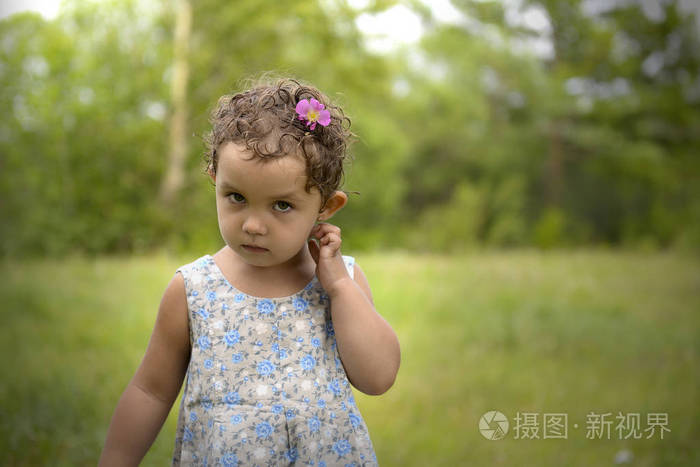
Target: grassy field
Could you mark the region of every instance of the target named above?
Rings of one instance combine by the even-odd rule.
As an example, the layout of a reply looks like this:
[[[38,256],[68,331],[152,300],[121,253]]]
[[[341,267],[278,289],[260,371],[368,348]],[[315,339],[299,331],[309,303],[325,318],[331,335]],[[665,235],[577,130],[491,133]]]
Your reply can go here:
[[[520,465],[615,465],[617,459],[635,466],[700,465],[700,262],[696,257],[602,251],[554,252],[515,251],[447,257],[393,254],[357,256],[371,282],[377,308],[395,328],[402,345],[402,366],[395,386],[383,396],[366,396],[356,391],[357,401],[369,428],[381,466]],[[2,263],[0,346],[0,465],[96,465],[115,404],[144,354],[163,289],[178,266],[194,259],[159,256],[81,260]],[[533,413],[542,436],[544,414],[567,413],[567,438],[560,439],[516,439],[516,414]],[[179,398],[143,465],[169,465],[173,445]],[[488,440],[479,432],[479,417],[494,409],[506,415],[511,427],[503,440]],[[626,439],[615,430],[617,415],[640,414],[640,439]],[[613,422],[609,436],[588,440],[590,419],[605,412]],[[670,432],[649,434],[648,415],[667,414]]]

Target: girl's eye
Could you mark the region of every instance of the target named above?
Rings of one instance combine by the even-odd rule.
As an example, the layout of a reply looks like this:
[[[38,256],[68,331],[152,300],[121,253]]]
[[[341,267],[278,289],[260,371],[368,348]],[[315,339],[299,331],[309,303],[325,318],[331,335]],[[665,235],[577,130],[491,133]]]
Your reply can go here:
[[[284,201],[277,201],[274,206],[274,210],[281,212],[286,212],[292,209],[292,206],[288,203]]]
[[[236,203],[234,204],[239,204],[245,201],[245,198],[239,193],[232,193],[227,196],[231,202]]]

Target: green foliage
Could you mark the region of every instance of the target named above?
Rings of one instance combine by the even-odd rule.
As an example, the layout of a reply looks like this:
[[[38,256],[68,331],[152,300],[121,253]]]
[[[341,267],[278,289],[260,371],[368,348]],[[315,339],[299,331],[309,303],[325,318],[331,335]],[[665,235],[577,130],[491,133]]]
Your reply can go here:
[[[3,50],[7,71],[1,78],[0,98],[12,112],[0,121],[3,134],[0,146],[3,156],[3,168],[0,185],[4,202],[0,208],[4,220],[0,249],[3,254],[63,254],[73,249],[89,252],[132,251],[154,244],[158,226],[153,220],[156,207],[151,200],[157,188],[161,171],[164,127],[161,121],[149,117],[148,111],[167,108],[167,89],[161,81],[169,58],[155,51],[169,42],[158,28],[124,28],[123,23],[137,23],[138,12],[132,2],[122,4],[119,18],[90,5],[59,22],[46,22],[34,15],[17,15],[0,23],[0,33],[4,41],[14,46]]]
[[[660,14],[650,16],[638,2],[598,5],[599,12],[583,1],[528,0],[515,11],[514,3],[455,0],[452,4],[470,19],[445,25],[432,18],[430,8],[418,1],[407,2],[424,20],[426,33],[419,45],[384,56],[368,52],[354,20],[362,12],[381,12],[398,2],[373,0],[360,12],[342,0],[273,2],[258,0],[193,2],[193,28],[189,52],[188,133],[186,180],[173,210],[160,205],[157,197],[168,149],[174,18],[168,2],[122,2],[67,2],[61,15],[51,22],[27,13],[0,20],[0,102],[7,111],[0,115],[0,256],[61,255],[71,252],[136,252],[162,247],[178,250],[215,248],[220,241],[213,211],[213,195],[201,170],[202,136],[208,131],[208,113],[220,95],[245,88],[245,79],[267,70],[315,83],[343,106],[359,139],[351,150],[354,160],[347,170],[345,190],[360,192],[338,216],[348,246],[357,248],[398,247],[443,250],[459,245],[572,245],[589,243],[664,248],[674,246],[692,248],[698,243],[700,184],[700,45],[695,17],[682,10],[679,1],[659,2]],[[521,44],[543,34],[512,20],[532,8],[547,18],[553,54],[542,58],[526,51]]]
[[[524,203],[527,195],[526,190],[526,177],[514,174],[510,177],[501,180],[490,198],[491,225],[488,231],[488,243],[498,246],[514,246],[528,243],[528,227],[524,215]]]
[[[548,249],[557,246],[561,246],[565,237],[566,220],[565,215],[560,209],[550,208],[544,212],[534,228],[534,241],[536,245],[544,249]]]
[[[480,191],[467,183],[462,183],[456,187],[453,196],[449,202],[425,211],[413,227],[407,234],[409,238],[409,246],[420,251],[462,251],[477,244],[479,230],[483,221],[483,201]]]

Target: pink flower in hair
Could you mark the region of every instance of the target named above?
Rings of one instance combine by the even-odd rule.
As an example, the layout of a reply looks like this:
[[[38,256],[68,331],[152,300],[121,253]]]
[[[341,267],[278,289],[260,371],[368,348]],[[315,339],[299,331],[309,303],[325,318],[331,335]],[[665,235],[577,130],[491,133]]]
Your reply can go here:
[[[313,130],[315,129],[317,123],[323,126],[328,126],[330,122],[330,111],[325,110],[325,106],[312,97],[310,100],[304,99],[299,101],[296,106],[296,110],[299,120],[306,121],[306,126]]]

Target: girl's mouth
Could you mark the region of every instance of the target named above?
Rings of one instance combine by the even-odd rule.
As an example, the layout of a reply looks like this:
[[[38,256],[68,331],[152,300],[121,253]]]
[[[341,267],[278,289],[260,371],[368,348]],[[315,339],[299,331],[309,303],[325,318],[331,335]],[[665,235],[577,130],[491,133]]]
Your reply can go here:
[[[269,251],[268,249],[261,247],[253,245],[243,244],[242,247],[245,250],[254,253],[261,253]]]

